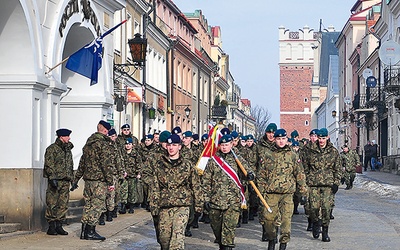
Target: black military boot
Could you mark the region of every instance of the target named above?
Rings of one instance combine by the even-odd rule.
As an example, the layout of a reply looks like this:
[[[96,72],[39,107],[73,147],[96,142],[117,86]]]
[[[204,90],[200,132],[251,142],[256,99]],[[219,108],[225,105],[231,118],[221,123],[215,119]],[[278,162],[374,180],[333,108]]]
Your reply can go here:
[[[265,230],[263,226],[262,227],[262,231],[263,229],[262,235],[262,239],[260,239],[264,242],[268,241],[267,232]]]
[[[104,221],[105,213],[101,213],[101,216],[100,216],[98,224],[101,225],[105,225],[105,219]]]
[[[82,223],[81,230],[80,239],[85,239],[84,236],[85,238],[86,224]]]
[[[192,233],[190,229],[190,225],[187,225],[185,229],[185,236],[188,237],[192,237]]]
[[[328,234],[328,226],[322,226],[322,241],[325,242],[330,242],[330,238]]]
[[[126,204],[125,203],[121,203],[121,207],[119,211],[120,214],[126,214]]]
[[[102,241],[106,239],[106,238],[98,234],[95,229],[95,226],[88,225],[87,224],[85,228],[84,239],[89,240],[102,240]]]
[[[200,216],[199,222],[204,222],[206,214],[204,213],[203,212],[201,218]]]
[[[49,223],[49,227],[47,231],[47,234],[50,235],[57,235],[56,226],[56,221],[50,221]]]
[[[107,210],[106,215],[106,221],[110,222],[113,221],[112,214],[112,212]]]
[[[197,211],[194,215],[194,217],[193,221],[191,225],[193,228],[199,228],[199,223],[198,225],[199,218],[201,214],[202,213],[197,213]]]
[[[298,208],[299,204],[299,202],[297,201],[294,202],[294,207],[293,214],[299,214]]]
[[[311,218],[309,216],[308,219],[308,225],[306,230],[308,231],[312,231],[313,229],[313,223]]]
[[[330,212],[330,219],[333,220],[334,218],[333,213],[332,215],[333,209],[333,207]]]
[[[312,234],[315,239],[319,238],[320,232],[320,224],[318,222],[317,220],[317,222],[313,222],[312,233]]]
[[[129,208],[128,213],[133,214],[134,212],[134,204],[133,203],[129,203]]]
[[[210,224],[211,222],[211,221],[208,214],[203,214],[204,217],[205,215],[204,222],[206,224]]]
[[[236,228],[240,228],[241,226],[241,217],[243,216],[240,215],[237,223]]]
[[[57,234],[62,235],[68,235],[68,232],[67,232],[63,229],[61,221],[56,221],[56,226],[55,231],[56,229]]]
[[[280,243],[279,250],[286,250],[287,243]]]
[[[254,219],[253,209],[251,207],[249,210],[249,214],[248,219],[249,221],[253,221]]]
[[[111,213],[112,218],[117,218],[117,214],[118,208],[117,205]]]
[[[275,250],[275,244],[276,244],[275,240],[269,240],[268,243],[268,250]]]
[[[248,220],[249,212],[246,208],[244,211],[243,209],[242,216],[242,224],[248,224]]]

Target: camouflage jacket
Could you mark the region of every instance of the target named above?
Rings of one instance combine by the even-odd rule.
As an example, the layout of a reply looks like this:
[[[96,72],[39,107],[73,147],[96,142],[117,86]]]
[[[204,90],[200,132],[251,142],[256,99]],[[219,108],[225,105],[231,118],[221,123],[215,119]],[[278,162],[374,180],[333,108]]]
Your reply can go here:
[[[296,192],[296,186],[298,186],[300,191],[305,194],[307,190],[306,180],[303,168],[301,164],[297,153],[293,152],[290,146],[286,146],[282,148],[275,147],[270,147],[271,145],[265,140],[261,140],[257,149],[257,170],[256,179],[258,187],[261,193],[289,194]]]
[[[80,160],[77,172],[75,173],[74,182],[77,183],[82,176],[84,180],[99,181],[106,182],[108,186],[113,185],[113,169],[115,169],[115,163],[113,154],[115,149],[113,145],[112,141],[109,137],[98,132],[96,132],[89,137],[86,143],[83,148],[83,153]]]
[[[44,166],[43,176],[50,180],[54,179],[71,181],[73,178],[73,159],[71,149],[72,151],[73,145],[71,142],[63,143],[58,137],[55,142],[49,146],[47,148],[45,153]]]
[[[311,144],[305,158],[303,160],[303,165],[307,179],[307,183],[309,187],[322,186],[332,186],[333,184],[340,185],[341,173],[341,162],[340,158],[339,153],[329,140],[325,148],[320,148],[319,143],[317,142]]]
[[[180,157],[175,161],[171,161],[168,156],[161,155],[153,168],[154,172],[154,185],[150,194],[150,203],[152,214],[158,214],[159,209],[163,208],[180,207],[188,207],[194,204],[195,210],[197,212],[202,212],[204,202],[201,190],[200,178],[196,171],[192,166],[192,165],[186,158]]]
[[[236,184],[224,171],[212,158],[208,162],[202,177],[203,187],[205,197],[205,201],[210,202],[212,208],[223,210],[227,209],[230,207],[234,208],[235,210],[239,210],[241,206],[241,195],[239,187]],[[222,153],[221,151],[217,151],[216,155],[225,161],[238,175],[240,179],[243,179],[243,173],[237,163],[234,156],[231,152],[227,154]],[[247,162],[238,154],[238,159],[242,164],[246,171],[250,171]]]
[[[159,147],[157,146],[155,150],[151,154],[151,158],[150,156],[148,161],[143,162],[141,172],[141,177],[144,183],[152,187],[155,182],[154,169],[154,168],[157,164],[157,163],[161,158],[164,154],[164,156],[168,156],[168,151],[165,149],[160,145]]]
[[[117,144],[121,147],[124,148],[125,143],[127,138],[132,138],[133,143],[131,144],[133,144],[133,148],[135,148],[135,149],[139,147],[139,141],[135,136],[130,133],[128,136],[126,136],[123,134],[118,135],[117,139],[116,140]]]
[[[129,178],[133,178],[137,176],[140,172],[141,168],[141,158],[140,156],[135,149],[132,149],[132,150],[129,154],[126,150],[124,154],[125,172],[127,173],[127,177]]]
[[[355,173],[356,171],[356,166],[357,166],[361,164],[360,161],[358,154],[357,155],[356,151],[349,149],[349,150],[346,154],[343,150],[340,154],[341,161],[342,163],[342,167],[345,168],[345,171],[351,173]]]

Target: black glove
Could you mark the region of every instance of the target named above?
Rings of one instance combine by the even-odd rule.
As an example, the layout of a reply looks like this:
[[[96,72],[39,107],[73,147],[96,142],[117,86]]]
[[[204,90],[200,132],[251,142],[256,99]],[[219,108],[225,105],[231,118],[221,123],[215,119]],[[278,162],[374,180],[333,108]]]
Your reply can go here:
[[[121,186],[122,185],[124,181],[124,179],[119,179],[118,182]]]
[[[255,176],[253,172],[248,172],[247,175],[247,180],[249,181],[253,181],[255,178]]]
[[[70,192],[71,191],[73,191],[79,187],[77,184],[78,183],[75,183],[71,184]]]
[[[58,187],[58,183],[57,179],[51,179],[53,180],[49,180],[49,183],[52,188],[57,189]]]
[[[307,197],[305,196],[301,196],[300,200],[300,204],[303,205],[305,205],[307,201]]]
[[[338,185],[334,184],[333,184],[331,188],[334,195],[335,194],[336,194],[338,190]]]
[[[205,210],[210,211],[211,209],[210,203],[209,202],[205,202],[204,205]]]

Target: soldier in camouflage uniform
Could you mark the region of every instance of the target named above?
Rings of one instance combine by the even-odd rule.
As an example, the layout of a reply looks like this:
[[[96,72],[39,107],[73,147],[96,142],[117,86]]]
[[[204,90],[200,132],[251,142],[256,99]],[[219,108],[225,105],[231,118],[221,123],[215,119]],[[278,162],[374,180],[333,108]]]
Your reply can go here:
[[[202,212],[203,199],[200,186],[200,178],[193,166],[186,158],[180,156],[181,140],[178,135],[172,134],[167,140],[167,144],[168,156],[161,156],[154,167],[154,188],[150,195],[151,210],[153,214],[159,218],[159,241],[162,249],[175,249],[184,250],[184,233],[189,217],[189,208],[193,203],[196,212]]]
[[[60,129],[56,131],[57,137],[54,143],[47,147],[44,158],[44,165],[43,176],[48,179],[48,184],[46,192],[46,208],[45,217],[49,224],[47,235],[69,235],[62,227],[62,221],[64,221],[68,210],[69,192],[70,184],[73,178],[73,164],[72,151],[73,145],[70,141],[70,135],[72,131],[67,129]]]
[[[319,129],[314,129],[310,131],[309,136],[309,142],[304,145],[304,147],[300,148],[299,153],[300,158],[302,162],[305,162],[307,157],[309,156],[309,151],[312,144],[317,142],[318,138],[317,134],[318,130]],[[307,215],[308,222],[307,231],[312,231],[313,224],[310,215],[309,210],[310,212],[310,203],[309,194],[307,194],[306,199],[306,201],[304,205],[305,214]]]
[[[140,153],[142,160],[143,163],[149,161],[153,156],[153,152],[155,152],[157,145],[154,144],[154,136],[151,134],[149,134],[145,136],[145,140],[143,145],[140,148]],[[141,207],[146,209],[147,211],[151,211],[148,202],[148,190],[149,188],[147,184],[142,182],[142,179],[138,179],[138,181],[142,187],[143,193],[142,191],[143,201],[141,204]]]
[[[133,148],[133,143],[132,139],[128,137],[125,143],[125,152],[123,156],[124,160],[125,168],[126,176],[125,174],[125,179],[121,186],[121,205],[120,214],[126,214],[126,208],[129,208],[128,213],[134,213],[134,204],[138,202],[137,187],[137,183],[140,176],[141,157],[137,151],[137,150]]]
[[[80,160],[77,172],[75,174],[72,190],[74,190],[77,186],[78,181],[83,177],[85,184],[83,195],[85,202],[82,218],[81,220],[82,224],[81,239],[92,240],[105,240],[105,238],[97,233],[95,229],[97,223],[102,212],[106,211],[105,204],[106,194],[107,190],[111,191],[116,188],[113,184],[114,178],[112,170],[115,167],[111,164],[114,164],[113,158],[114,148],[112,141],[107,135],[112,126],[109,123],[102,120],[97,124],[97,132],[90,136],[83,148],[83,153]]]
[[[349,149],[348,145],[344,145],[342,148],[343,151],[340,154],[341,159],[343,166],[342,164],[346,186],[346,188],[344,189],[348,190],[352,188],[353,187],[353,183],[356,176],[356,167],[360,165],[361,165],[360,159],[358,155],[355,150],[353,150]]]
[[[117,139],[118,146],[119,144],[121,148],[124,148],[125,143],[127,138],[131,138],[132,140],[133,148],[135,148],[136,149],[139,145],[139,141],[131,132],[130,126],[129,124],[125,124],[121,126],[121,132]]]
[[[331,212],[334,200],[334,196],[337,191],[340,184],[341,172],[341,162],[339,154],[337,150],[329,140],[328,132],[326,128],[318,129],[318,142],[311,144],[308,155],[303,163],[307,178],[307,183],[310,188],[310,214],[313,224],[313,238],[319,238],[320,230],[318,220],[320,211],[321,209],[322,221],[322,241],[329,242],[330,238],[328,234],[328,230]]]
[[[219,244],[221,250],[228,250],[235,247],[234,241],[236,227],[241,211],[241,204],[242,200],[241,195],[241,190],[228,174],[212,159],[210,159],[205,169],[203,177],[203,186],[205,197],[205,209],[209,211],[209,216],[211,220],[211,226],[216,239],[214,242]],[[244,174],[239,168],[239,166],[231,150],[233,146],[232,138],[229,134],[221,137],[219,141],[219,150],[215,153],[220,159],[224,160],[239,177]],[[246,170],[248,174],[247,176],[248,180],[254,180],[254,175],[244,159],[238,154],[238,159]]]
[[[255,140],[254,136],[250,134],[246,136],[247,156],[244,157],[252,171],[255,172],[256,170],[256,147]],[[249,191],[249,213],[248,220],[252,221],[257,215],[258,217],[259,200],[256,193],[253,188],[252,186],[247,183],[246,184]]]
[[[207,134],[203,134],[201,138],[201,144],[199,148],[200,155],[200,157],[202,153],[208,142],[208,134],[206,133]],[[200,219],[199,218],[199,222],[204,222],[205,224],[209,224],[211,222],[209,216],[209,214],[207,210],[203,210],[203,213]],[[202,175],[201,177],[201,182],[202,180]]]
[[[156,181],[154,174],[155,171],[154,168],[157,164],[157,161],[163,156],[168,156],[167,144],[167,140],[171,134],[169,131],[164,131],[160,133],[159,140],[159,144],[156,148],[149,160],[143,163],[142,172],[142,179],[145,184],[149,187],[148,199],[150,210],[153,220],[155,230],[156,234],[157,242],[160,243],[159,236],[159,218],[158,213],[159,213],[158,209],[153,209],[157,207],[157,204],[153,204],[154,200],[150,197],[152,197],[155,190],[156,185],[154,184]]]
[[[287,145],[288,138],[285,129],[279,129],[274,132],[275,142],[275,146],[271,148],[268,142],[266,142],[264,136],[257,146],[257,182],[260,192],[266,200],[272,210],[271,214],[265,207],[262,207],[260,219],[267,236],[269,250],[275,249],[277,233],[277,227],[280,227],[280,250],[286,249],[287,244],[290,240],[291,224],[291,220],[293,213],[293,195],[298,184],[302,194],[307,194],[307,188],[304,171],[300,162],[298,155],[292,151],[291,147]]]

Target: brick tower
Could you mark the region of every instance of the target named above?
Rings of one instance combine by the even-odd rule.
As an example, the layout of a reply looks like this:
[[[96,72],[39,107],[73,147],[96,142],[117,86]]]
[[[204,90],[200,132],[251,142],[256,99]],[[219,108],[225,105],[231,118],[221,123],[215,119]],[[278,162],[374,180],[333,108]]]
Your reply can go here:
[[[308,138],[309,131],[312,129],[312,106],[312,86],[314,74],[314,57],[315,49],[318,45],[317,39],[317,33],[307,26],[293,32],[283,27],[279,27],[279,51],[280,83],[280,127],[285,129],[290,137],[290,133],[294,130],[297,130],[300,138]]]

